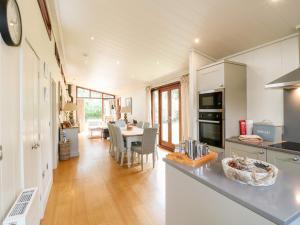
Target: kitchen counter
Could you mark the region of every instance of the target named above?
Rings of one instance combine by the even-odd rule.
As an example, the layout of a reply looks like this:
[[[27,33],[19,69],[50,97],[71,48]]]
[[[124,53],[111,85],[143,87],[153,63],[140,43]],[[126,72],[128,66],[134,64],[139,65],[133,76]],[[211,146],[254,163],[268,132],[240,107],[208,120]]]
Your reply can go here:
[[[218,205],[215,205],[215,212],[221,211],[226,220],[231,224],[239,224],[234,221],[230,222],[231,216],[237,216],[236,221],[238,221],[238,215],[230,215],[226,219],[226,215],[237,212],[237,214],[245,213],[244,217],[245,221],[241,220],[242,224],[263,224],[292,225],[300,224],[300,176],[292,175],[279,171],[278,177],[274,185],[266,187],[255,187],[239,183],[226,178],[222,168],[221,157],[215,161],[202,166],[198,168],[191,168],[169,160],[164,159],[167,165],[166,172],[166,183],[167,189],[170,193],[166,193],[167,205],[167,225],[172,224],[178,224],[168,217],[169,214],[174,214],[172,210],[176,196],[182,183],[196,185],[197,182],[202,185],[194,189],[199,191],[203,188],[203,194],[199,193],[200,199],[211,193],[211,205],[215,200],[213,199],[220,199],[219,194],[226,197],[220,205],[217,200],[216,201]],[[208,218],[204,224],[222,224]],[[173,190],[177,193],[172,199],[168,200]],[[178,196],[180,204],[184,205],[184,198],[180,199],[180,196]],[[246,216],[249,212],[249,218],[248,223]],[[176,220],[180,220],[180,216],[185,217],[180,214]],[[172,176],[178,176],[177,178],[172,180]],[[190,225],[195,223],[191,222],[185,224]],[[195,181],[190,181],[187,177],[191,178]],[[235,205],[229,207],[233,201]],[[193,202],[192,198],[188,202]],[[210,204],[210,202],[205,202],[205,204]],[[236,208],[236,211],[230,212]],[[169,220],[173,222],[168,223]],[[183,179],[181,183],[180,179]],[[196,207],[202,207],[200,205]],[[254,211],[255,215],[252,215]],[[237,211],[244,210],[241,212]]]
[[[296,151],[290,150],[279,148],[268,146],[276,143],[272,142],[266,141],[262,141],[264,142],[258,144],[256,143],[252,143],[241,141],[240,141],[238,137],[233,137],[226,139],[226,141],[239,144],[255,147],[259,148],[263,148],[267,150],[270,150],[282,152],[291,154],[300,155],[300,151]]]

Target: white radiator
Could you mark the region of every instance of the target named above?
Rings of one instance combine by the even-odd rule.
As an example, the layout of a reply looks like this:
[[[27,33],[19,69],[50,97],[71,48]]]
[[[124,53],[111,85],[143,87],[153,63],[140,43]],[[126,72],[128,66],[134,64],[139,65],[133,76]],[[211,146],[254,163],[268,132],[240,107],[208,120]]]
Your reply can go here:
[[[32,189],[27,189],[23,191],[22,192],[19,196],[7,215],[3,222],[3,225],[39,225],[40,221],[39,210],[38,189],[36,188],[30,188]]]

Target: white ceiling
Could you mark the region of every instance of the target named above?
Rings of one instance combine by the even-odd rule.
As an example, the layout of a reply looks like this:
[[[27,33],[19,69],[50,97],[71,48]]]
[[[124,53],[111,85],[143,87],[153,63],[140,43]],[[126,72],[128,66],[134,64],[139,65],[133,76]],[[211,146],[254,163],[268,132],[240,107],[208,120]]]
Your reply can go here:
[[[67,65],[66,70],[68,81],[105,91],[111,92],[129,85],[138,84],[181,71],[188,68],[188,54],[192,47],[215,58],[219,58],[295,33],[295,27],[300,24],[300,0],[166,0],[51,0],[55,1],[62,33],[64,52]],[[197,36],[200,40],[199,45],[193,42]],[[94,40],[89,39],[93,36]]]

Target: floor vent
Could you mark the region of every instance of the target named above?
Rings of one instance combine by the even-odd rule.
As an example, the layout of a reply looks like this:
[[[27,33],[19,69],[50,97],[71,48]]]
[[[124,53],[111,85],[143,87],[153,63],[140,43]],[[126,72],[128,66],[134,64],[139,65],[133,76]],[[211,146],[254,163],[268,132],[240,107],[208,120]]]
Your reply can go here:
[[[27,189],[22,192],[17,199],[8,214],[3,223],[3,225],[38,225],[40,221],[39,218],[40,213],[39,213],[37,188],[33,188],[31,189]]]

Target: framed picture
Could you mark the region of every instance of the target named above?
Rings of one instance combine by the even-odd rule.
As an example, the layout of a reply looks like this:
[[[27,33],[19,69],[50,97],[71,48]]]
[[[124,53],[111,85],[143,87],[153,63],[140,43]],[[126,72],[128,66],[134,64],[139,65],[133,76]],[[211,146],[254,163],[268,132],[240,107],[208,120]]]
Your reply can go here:
[[[128,97],[130,98],[125,98],[125,107],[129,107],[131,112],[130,112],[132,115],[132,97]]]

